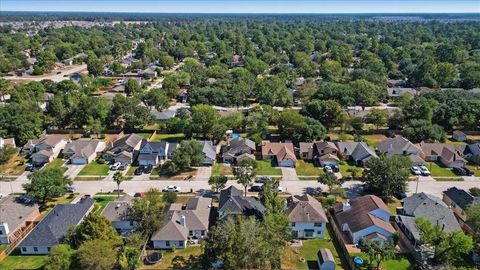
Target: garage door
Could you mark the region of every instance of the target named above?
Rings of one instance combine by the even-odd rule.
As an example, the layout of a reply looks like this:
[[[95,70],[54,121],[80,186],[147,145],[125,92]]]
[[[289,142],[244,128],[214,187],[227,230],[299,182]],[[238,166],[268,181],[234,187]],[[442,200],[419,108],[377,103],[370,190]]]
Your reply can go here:
[[[71,164],[80,165],[86,164],[88,163],[87,160],[83,159],[71,159]]]

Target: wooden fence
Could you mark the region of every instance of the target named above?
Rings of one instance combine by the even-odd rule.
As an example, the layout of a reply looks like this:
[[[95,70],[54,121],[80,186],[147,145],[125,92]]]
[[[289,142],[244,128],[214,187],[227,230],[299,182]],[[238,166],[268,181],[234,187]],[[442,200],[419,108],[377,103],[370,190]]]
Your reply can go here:
[[[10,241],[5,250],[0,253],[0,262],[4,260],[17,246],[31,230],[35,227],[36,223],[34,222],[32,222],[24,228],[23,229],[19,235],[14,238],[12,236],[12,239],[9,239]]]
[[[342,231],[338,228],[338,226],[336,222],[330,213],[331,212],[327,212],[327,217],[335,235],[335,237],[338,241],[339,246],[341,250],[340,251],[339,256],[344,256],[345,260],[344,260],[347,264],[346,266],[345,264],[346,270],[355,270],[357,269],[354,264],[346,247],[346,242],[343,235]]]

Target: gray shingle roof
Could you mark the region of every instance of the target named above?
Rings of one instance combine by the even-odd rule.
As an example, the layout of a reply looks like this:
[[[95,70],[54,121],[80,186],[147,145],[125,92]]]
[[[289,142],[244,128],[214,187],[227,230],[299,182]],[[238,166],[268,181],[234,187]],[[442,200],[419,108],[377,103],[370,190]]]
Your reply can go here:
[[[476,197],[473,196],[464,190],[463,189],[459,189],[455,187],[452,187],[443,192],[447,196],[457,205],[462,209],[467,209],[470,204],[476,204],[480,203],[480,198]]]
[[[207,157],[214,160],[216,159],[216,152],[212,142],[210,141],[202,141],[199,143],[201,143],[203,147],[202,150],[206,157]]]
[[[416,146],[407,139],[402,136],[398,135],[396,135],[396,136],[392,138],[388,138],[380,142],[378,146],[378,151],[383,153],[387,153],[387,152],[391,154],[402,155],[406,153],[414,152],[419,153],[420,151]]]
[[[351,156],[355,161],[362,160],[363,160],[369,157],[377,157],[377,156],[373,149],[369,148],[367,144],[363,142],[359,142],[352,153]]]
[[[87,215],[92,208],[94,203],[94,200],[90,198],[86,198],[75,204],[57,204],[46,217],[35,227],[19,245],[21,247],[25,246],[28,247],[51,247],[61,242],[67,232],[68,228],[79,224],[83,218]]]
[[[288,203],[288,208],[286,209],[286,213],[290,222],[305,222],[324,223],[328,222],[325,212],[322,207],[321,203],[306,193],[305,195],[301,196],[292,196],[287,199]]]
[[[109,202],[103,210],[101,214],[105,217],[110,221],[122,221],[129,220],[130,208],[133,197],[127,194],[122,196],[115,201],[111,202]]]
[[[218,210],[218,212],[233,214],[241,214],[249,216],[251,215],[262,216],[266,213],[266,209],[261,202],[257,199],[253,197],[247,197],[243,196],[243,192],[233,186],[226,189],[221,191],[220,196],[220,200]]]
[[[144,138],[136,134],[131,134],[122,137],[118,139],[113,142],[113,147],[117,147],[125,145],[127,145],[133,148],[135,148]]]
[[[63,152],[65,154],[71,154],[71,158],[83,158],[88,159],[91,155],[95,154],[97,148],[100,143],[101,142],[97,140],[85,139],[78,139],[67,144]]]
[[[0,200],[0,223],[6,223],[11,231],[15,230],[18,226],[24,222],[26,218],[30,216],[34,211],[38,211],[38,204],[25,204],[17,202],[15,196],[9,196]]]
[[[402,200],[404,216],[408,216],[416,218],[421,217],[425,218],[431,222],[435,225],[442,226],[446,232],[452,232],[450,231],[460,230],[460,227],[453,213],[448,207],[441,199],[437,197],[432,195],[426,194],[422,192],[413,195]],[[408,229],[412,232],[416,231],[416,226]]]

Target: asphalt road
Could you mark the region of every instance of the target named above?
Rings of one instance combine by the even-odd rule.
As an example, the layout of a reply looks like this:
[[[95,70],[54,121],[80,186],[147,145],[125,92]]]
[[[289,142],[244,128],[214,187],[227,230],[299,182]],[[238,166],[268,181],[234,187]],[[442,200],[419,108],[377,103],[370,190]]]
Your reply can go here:
[[[51,80],[55,82],[58,82],[69,79],[69,75],[76,73],[79,73],[86,70],[87,68],[87,64],[83,64],[81,65],[68,66],[67,68],[59,70],[53,70],[51,74],[43,76],[5,76],[4,78],[8,80],[37,81],[41,81],[46,79]],[[58,75],[57,72],[62,72]],[[68,75],[65,77],[63,76]]]

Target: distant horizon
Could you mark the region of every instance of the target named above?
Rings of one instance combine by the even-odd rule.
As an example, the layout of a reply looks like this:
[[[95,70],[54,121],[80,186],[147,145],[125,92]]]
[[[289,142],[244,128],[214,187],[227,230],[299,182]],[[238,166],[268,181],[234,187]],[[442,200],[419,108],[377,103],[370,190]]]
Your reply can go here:
[[[456,1],[440,0],[392,0],[388,1],[378,0],[300,0],[296,1],[290,0],[198,0],[116,0],[70,0],[66,1],[56,0],[2,0],[0,7],[1,12],[61,12],[65,13],[72,12],[111,13],[138,13],[161,14],[480,14],[480,3],[476,0],[460,0]]]
[[[463,14],[468,15],[480,15],[480,12],[414,12],[403,12],[391,13],[387,12],[353,13],[337,13],[333,12],[329,13],[287,13],[289,12],[281,13],[252,13],[216,12],[149,12],[113,11],[59,11],[49,10],[41,11],[7,10],[2,10],[0,13],[35,13],[39,14],[44,13],[58,13],[62,14],[69,13],[83,13],[106,14],[163,14],[176,15],[174,14],[183,15],[193,15],[197,14],[212,15],[459,15]]]

